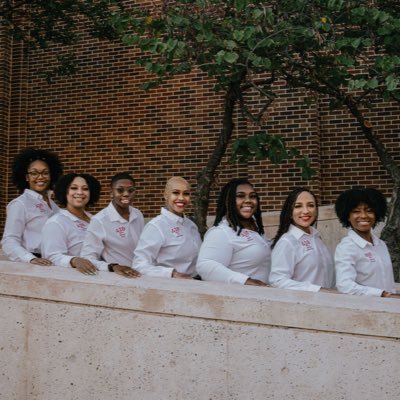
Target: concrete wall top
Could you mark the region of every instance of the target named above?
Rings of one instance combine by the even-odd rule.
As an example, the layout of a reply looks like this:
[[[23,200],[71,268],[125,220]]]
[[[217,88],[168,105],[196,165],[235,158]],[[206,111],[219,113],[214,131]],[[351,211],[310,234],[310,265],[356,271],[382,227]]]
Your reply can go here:
[[[0,296],[9,296],[38,301],[58,302],[141,312],[216,320],[225,320],[241,323],[256,324],[312,330],[395,338],[400,338],[400,300],[394,299],[372,298],[326,293],[314,293],[208,282],[142,277],[138,279],[128,279],[109,272],[99,272],[97,276],[86,276],[73,269],[33,266],[29,264],[0,261]]]

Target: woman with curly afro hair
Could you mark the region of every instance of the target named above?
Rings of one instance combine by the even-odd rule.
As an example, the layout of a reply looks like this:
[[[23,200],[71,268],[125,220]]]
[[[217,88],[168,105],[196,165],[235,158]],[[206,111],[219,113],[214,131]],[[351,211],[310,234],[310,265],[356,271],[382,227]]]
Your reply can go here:
[[[388,297],[400,297],[400,295],[396,295],[391,258],[385,243],[376,236],[372,231],[376,224],[384,220],[387,212],[387,203],[384,194],[375,188],[354,188],[341,193],[335,202],[335,210],[341,224],[345,227],[350,228],[346,237],[344,237],[338,245],[335,252],[336,283],[339,291],[349,294]]]
[[[70,173],[61,177],[56,184],[55,189],[55,195],[60,204],[65,207],[56,214],[49,218],[45,224],[42,231],[42,255],[51,261],[56,266],[77,268],[82,274],[91,275],[96,274],[97,270],[95,266],[87,259],[80,257],[80,253],[86,232],[92,215],[85,208],[95,204],[99,198],[101,187],[97,179],[91,175],[82,173]]]
[[[259,196],[250,181],[244,178],[237,178],[231,180],[222,188],[218,199],[216,216],[214,226],[208,230],[200,249],[196,268],[202,279],[206,280],[249,285],[264,286],[268,283],[268,277],[270,269],[270,244],[264,233]]]
[[[12,261],[28,262],[40,265],[51,265],[50,261],[41,257],[41,230],[47,219],[59,210],[56,204],[50,199],[49,191],[62,173],[63,167],[57,155],[47,150],[28,148],[19,153],[14,159],[12,166],[12,181],[22,194],[8,204],[6,222],[2,242],[2,247],[5,254]]]

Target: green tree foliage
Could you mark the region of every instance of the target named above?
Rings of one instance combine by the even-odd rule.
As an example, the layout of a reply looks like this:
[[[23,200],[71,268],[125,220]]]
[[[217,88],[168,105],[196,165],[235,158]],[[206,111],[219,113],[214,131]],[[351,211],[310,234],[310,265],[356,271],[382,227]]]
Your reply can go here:
[[[393,181],[394,188],[389,215],[383,235],[389,246],[395,266],[395,273],[398,280],[400,264],[400,168],[374,132],[373,121],[366,120],[364,109],[375,100],[400,102],[400,7],[397,1],[361,0],[287,0],[265,1],[234,0],[226,1],[200,0],[165,0],[150,8],[136,7],[130,15],[115,14],[113,22],[116,29],[120,31],[126,44],[139,46],[143,51],[143,56],[138,61],[155,76],[154,80],[146,83],[144,88],[148,89],[177,74],[184,74],[194,69],[203,71],[215,81],[215,89],[225,93],[225,113],[220,146],[224,152],[233,125],[231,118],[235,105],[239,104],[243,113],[254,122],[259,121],[262,113],[275,98],[274,83],[284,81],[288,87],[303,89],[311,94],[317,93],[327,97],[332,108],[346,107],[358,122],[360,129],[371,144]],[[273,160],[295,155],[292,150],[279,150],[280,141],[270,139],[263,133],[258,132],[255,136],[235,144],[236,155],[241,159],[269,157]],[[259,93],[265,100],[265,108],[257,115],[253,115],[246,106],[245,93],[250,89]],[[204,174],[210,180],[215,169]]]

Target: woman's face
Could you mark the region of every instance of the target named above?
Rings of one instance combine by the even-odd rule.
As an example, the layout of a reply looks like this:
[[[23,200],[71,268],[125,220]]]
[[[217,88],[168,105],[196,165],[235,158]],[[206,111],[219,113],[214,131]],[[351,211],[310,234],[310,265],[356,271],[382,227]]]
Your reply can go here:
[[[311,193],[304,191],[299,194],[295,202],[294,207],[292,213],[292,220],[293,224],[304,231],[308,233],[311,231],[310,227],[315,221],[317,217],[317,210],[316,201],[314,197]]]
[[[35,160],[29,165],[26,176],[26,180],[28,183],[30,189],[36,192],[41,193],[45,192],[49,187],[51,179],[50,175],[50,171],[47,163],[41,160]]]
[[[182,180],[177,180],[170,182],[164,194],[164,196],[166,203],[166,208],[171,212],[177,215],[182,216],[186,208],[190,203],[191,198],[189,185]]]
[[[355,231],[361,235],[365,234],[369,234],[372,229],[376,223],[376,217],[375,213],[368,205],[364,203],[360,203],[353,209],[351,211],[349,215],[349,222],[354,231]]]
[[[255,213],[258,207],[257,195],[254,189],[251,185],[247,184],[242,184],[237,186],[236,193],[236,209],[241,219],[245,220],[251,218]]]
[[[75,177],[71,183],[68,188],[66,197],[67,201],[67,207],[71,207],[77,209],[85,208],[90,199],[90,192],[89,187],[85,179],[81,177]]]
[[[118,208],[128,209],[131,204],[133,200],[135,189],[134,184],[131,180],[127,179],[120,179],[115,182],[112,188],[112,201],[114,205]]]

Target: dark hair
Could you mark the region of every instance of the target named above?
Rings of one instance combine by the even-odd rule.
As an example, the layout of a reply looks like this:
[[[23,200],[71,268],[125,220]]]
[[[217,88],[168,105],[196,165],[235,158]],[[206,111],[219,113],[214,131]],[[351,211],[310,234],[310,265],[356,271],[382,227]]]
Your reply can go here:
[[[27,172],[30,164],[35,161],[40,160],[47,164],[50,172],[50,181],[49,188],[53,188],[55,183],[63,171],[63,166],[57,155],[55,153],[42,149],[26,148],[15,156],[12,165],[12,180],[17,189],[22,192],[24,189],[29,188],[29,184],[26,179]]]
[[[70,173],[61,177],[57,182],[55,186],[54,192],[57,199],[63,206],[67,206],[67,193],[70,186],[73,180],[77,177],[83,178],[86,182],[89,188],[90,194],[90,198],[87,204],[89,206],[94,205],[98,201],[100,194],[101,186],[98,180],[91,175],[87,174],[75,173]]]
[[[373,188],[354,188],[345,191],[339,195],[335,203],[335,211],[341,223],[344,227],[350,227],[349,217],[352,210],[357,207],[361,203],[365,203],[374,211],[376,219],[376,223],[383,221],[387,212],[387,204],[386,199],[382,192]]]
[[[236,191],[238,186],[245,184],[253,186],[247,178],[236,178],[229,181],[221,190],[217,203],[216,217],[214,222],[214,226],[217,226],[225,216],[230,226],[233,230],[238,232],[238,237],[244,227],[241,222],[241,219],[236,207]],[[256,192],[257,203],[258,201],[256,212],[253,214],[257,225],[257,231],[260,235],[264,235],[264,230],[262,220],[259,197]]]
[[[116,182],[116,181],[124,179],[132,181],[133,184],[135,184],[135,180],[134,179],[129,173],[130,172],[122,172],[114,175],[111,179],[111,187],[113,187]]]
[[[270,248],[273,248],[281,237],[288,231],[290,226],[292,222],[292,218],[294,206],[299,195],[304,192],[308,192],[314,197],[316,205],[317,211],[317,218],[318,216],[318,202],[317,198],[313,192],[309,189],[304,187],[299,187],[294,189],[288,194],[281,211],[280,216],[280,221],[277,233]],[[317,219],[311,224],[313,225],[316,223]]]

